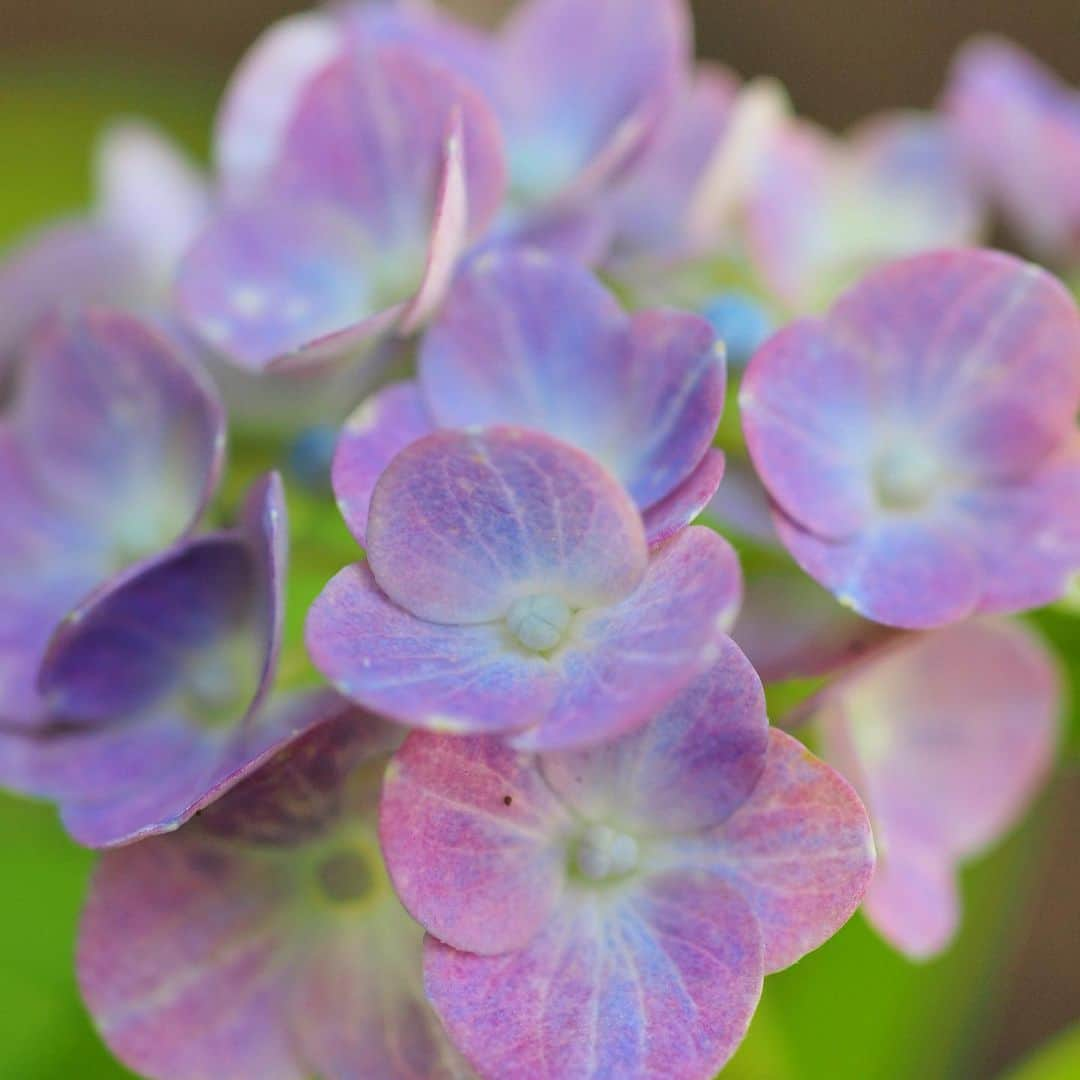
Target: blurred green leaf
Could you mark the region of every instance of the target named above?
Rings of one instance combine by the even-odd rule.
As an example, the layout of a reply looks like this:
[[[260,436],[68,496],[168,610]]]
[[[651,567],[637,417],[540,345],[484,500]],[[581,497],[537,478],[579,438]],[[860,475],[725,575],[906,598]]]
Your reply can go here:
[[[1080,1075],[1080,1024],[1077,1024],[1048,1042],[1026,1061],[1017,1068],[1007,1073],[1007,1080],[1076,1080]]]

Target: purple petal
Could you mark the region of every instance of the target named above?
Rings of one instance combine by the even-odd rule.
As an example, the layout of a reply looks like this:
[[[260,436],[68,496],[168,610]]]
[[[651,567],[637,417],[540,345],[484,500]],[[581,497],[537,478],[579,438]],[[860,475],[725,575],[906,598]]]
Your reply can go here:
[[[332,477],[338,508],[353,534],[361,545],[365,544],[370,502],[377,481],[397,453],[434,431],[434,425],[415,382],[393,383],[368,398],[347,420],[340,434],[333,462]]]
[[[764,934],[766,973],[786,968],[831,937],[854,913],[868,888],[874,868],[874,849],[866,810],[849,784],[828,766],[811,756],[798,741],[775,729],[771,731],[765,770],[749,799],[724,823],[712,832],[699,850],[698,858],[711,863],[712,869],[730,880],[751,905]]]
[[[810,579],[794,571],[753,575],[747,582],[744,601],[732,634],[765,682],[824,677],[844,668],[895,637],[896,631],[868,621],[838,603],[836,599]]]
[[[1010,41],[982,35],[963,47],[954,63],[945,100],[946,111],[975,176],[990,195],[1000,202],[1012,225],[1034,251],[1051,260],[1069,265],[1080,255],[1080,196],[1074,179],[1080,169],[1080,94]]]
[[[500,205],[505,181],[497,122],[482,97],[447,69],[400,45],[348,51],[324,67],[304,88],[292,117],[275,166],[272,189],[281,199],[328,200],[357,218],[384,257],[398,258],[427,250],[438,191],[446,166],[446,139],[460,123],[469,236],[477,236],[491,220]]]
[[[722,484],[706,509],[706,513],[725,533],[730,532],[770,548],[778,548],[779,544],[773,519],[773,506],[751,463],[743,459],[732,457],[727,460]]]
[[[427,437],[401,452],[381,476],[373,495],[367,533],[370,568],[381,589],[396,603],[422,618],[443,622],[471,623],[503,618],[516,599],[538,594],[557,596],[574,610],[613,603],[634,590],[645,570],[646,548],[640,516],[616,480],[589,456],[540,433],[511,428],[492,428],[480,434],[441,432]]]
[[[639,154],[657,117],[658,107],[667,104],[688,72],[691,34],[688,12],[681,0],[597,0],[585,7],[573,0],[534,0],[517,11],[504,29],[501,42],[501,104],[508,135],[512,182],[523,202],[542,203],[564,194],[591,171],[593,186],[608,182]]]
[[[627,319],[612,297],[592,276],[574,265],[532,252],[492,251],[473,260],[457,279],[443,313],[426,338],[420,358],[420,379],[434,417],[446,427],[508,423],[545,431],[594,455],[615,471],[642,508],[658,501],[689,476],[710,446],[724,406],[724,365],[707,322],[694,316],[670,312],[644,312]]]
[[[252,46],[230,79],[216,124],[214,158],[228,192],[239,195],[259,188],[270,173],[293,114],[307,83],[344,47],[344,35],[331,17],[313,12],[291,16],[271,26]]]
[[[424,961],[426,990],[448,1033],[482,1076],[526,1075],[541,1080],[561,1078],[639,1077],[654,1078],[711,1076],[727,1061],[745,1034],[760,995],[762,980],[761,937],[753,915],[738,892],[717,879],[703,882],[690,875],[670,874],[605,898],[583,893],[570,900],[528,949],[497,956],[479,956],[457,951],[429,936]]]
[[[294,1080],[317,1073],[328,1076],[447,1077],[459,1075],[457,1062],[423,996],[420,975],[420,933],[395,900],[379,859],[373,817],[383,761],[390,744],[385,727],[319,694],[324,722],[290,745],[175,836],[160,837],[105,855],[94,879],[79,936],[79,977],[84,996],[106,1041],[125,1063],[143,1073],[180,1078],[215,1075]]]
[[[941,523],[887,519],[849,541],[829,542],[804,531],[778,512],[774,520],[781,540],[802,568],[846,605],[864,617],[896,628],[920,630],[955,622],[975,612],[979,601],[981,581],[978,561],[972,546]]]
[[[668,495],[648,508],[643,516],[648,544],[653,548],[667,541],[692,522],[706,509],[716,494],[725,475],[726,461],[723,452],[709,449],[693,473]]]
[[[632,734],[589,750],[544,755],[540,761],[544,776],[553,789],[586,820],[615,820],[634,830],[684,832],[719,824],[741,805],[753,789],[764,767],[768,733],[764,694],[758,676],[734,643],[726,638],[718,643],[718,660],[648,724]],[[438,936],[458,947],[466,947],[448,938],[425,919],[419,920]]]
[[[380,840],[396,891],[409,912],[430,932],[456,948],[487,955],[525,948],[544,927],[562,898],[567,870],[566,837],[572,822],[529,758],[492,739],[453,739],[413,733],[395,757],[386,775],[381,808]]]
[[[617,219],[616,254],[618,259],[638,254],[655,255],[679,250],[691,243],[688,212],[729,123],[737,88],[736,76],[716,65],[700,66],[691,87],[686,87],[627,182],[619,186],[613,200]]]
[[[309,611],[306,638],[308,650],[317,668],[341,693],[379,713],[409,725],[443,733],[474,734],[512,730],[540,722],[550,708],[558,678],[544,657],[507,648],[507,633],[502,623],[471,626],[450,626],[418,620],[390,601],[380,590],[366,564],[344,569],[329,583]]]
[[[373,277],[374,257],[370,238],[355,219],[329,206],[264,203],[224,212],[205,229],[184,260],[177,283],[177,301],[186,323],[202,340],[243,368],[257,373],[283,357],[309,363],[326,353],[341,355],[388,329],[402,312],[391,305],[407,299],[407,293],[392,298],[380,293]]]
[[[840,342],[817,320],[802,320],[777,333],[755,354],[744,377],[739,401],[743,427],[755,468],[773,498],[803,527],[830,537],[843,537],[864,526],[874,508],[873,493],[866,461],[874,425],[873,371],[864,358]]]
[[[128,122],[109,127],[99,144],[97,156],[98,190],[97,214],[105,224],[125,239],[138,257],[140,272],[147,278],[142,287],[162,307],[178,264],[210,213],[210,183],[180,149],[156,129],[144,123]]]
[[[511,742],[520,749],[555,750],[592,745],[638,728],[667,706],[696,677],[719,658],[724,632],[730,629],[741,598],[741,576],[737,558],[729,544],[711,530],[691,526],[654,551],[644,580],[635,592],[614,607],[580,614],[571,643],[556,657],[560,671],[560,692],[542,724],[514,737]]]
[[[20,381],[13,422],[39,477],[53,497],[110,539],[120,563],[157,549],[188,531],[198,521],[217,483],[224,455],[224,416],[208,378],[180,356],[171,342],[133,317],[98,310],[51,323],[36,338]]]
[[[8,372],[35,328],[54,312],[83,305],[104,304],[124,304],[142,295],[137,256],[126,239],[102,223],[89,220],[74,220],[33,233],[5,256],[0,266],[0,389],[4,386]]]

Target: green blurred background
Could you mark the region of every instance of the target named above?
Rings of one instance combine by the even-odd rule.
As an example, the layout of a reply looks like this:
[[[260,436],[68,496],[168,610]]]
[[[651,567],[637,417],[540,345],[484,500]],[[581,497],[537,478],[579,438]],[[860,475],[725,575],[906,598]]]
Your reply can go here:
[[[959,940],[942,959],[913,966],[886,949],[858,916],[834,940],[791,970],[770,978],[749,1038],[725,1076],[771,1080],[964,1080],[1017,1073],[1023,1080],[1080,1079],[1080,1011],[1080,773],[1076,753],[1080,723],[1074,707],[1060,774],[1024,823],[1002,846],[964,872],[965,922]],[[275,0],[183,0],[5,0],[0,7],[0,245],[33,224],[84,206],[90,197],[88,167],[95,135],[110,116],[137,114],[152,118],[203,158],[214,104],[229,68],[262,25],[298,6]],[[1080,4],[1075,0],[971,0],[887,2],[883,0],[700,0],[698,11],[700,52],[726,61],[745,75],[770,72],[786,81],[801,112],[840,126],[877,107],[932,104],[955,44],[977,29],[1007,31],[1080,83]],[[92,1080],[127,1076],[96,1038],[75,990],[72,955],[75,925],[92,858],[66,840],[51,809],[0,797],[0,1080]],[[1080,620],[1047,614],[1038,620],[1067,658],[1075,702],[1080,700]],[[457,0],[446,5],[492,18],[508,5],[496,0]]]

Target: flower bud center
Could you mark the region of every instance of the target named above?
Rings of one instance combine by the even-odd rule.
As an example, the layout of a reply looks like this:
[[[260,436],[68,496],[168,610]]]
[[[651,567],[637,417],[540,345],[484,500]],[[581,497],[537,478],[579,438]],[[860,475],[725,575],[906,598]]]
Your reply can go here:
[[[576,868],[582,876],[591,881],[605,881],[624,876],[637,869],[639,854],[637,841],[631,836],[601,824],[594,824],[589,827],[579,841],[575,855]]]
[[[368,862],[362,853],[351,849],[344,849],[328,856],[317,866],[316,875],[322,894],[332,902],[343,904],[355,902],[365,898],[375,886],[375,880]]]
[[[517,599],[510,607],[506,616],[506,623],[517,641],[528,650],[536,652],[548,652],[561,643],[573,617],[569,607],[560,597],[549,594],[538,594]]]
[[[886,508],[899,510],[911,510],[923,506],[932,495],[939,479],[939,468],[932,456],[919,446],[909,445],[901,449],[892,449],[879,457],[874,468],[874,480],[878,498]]]

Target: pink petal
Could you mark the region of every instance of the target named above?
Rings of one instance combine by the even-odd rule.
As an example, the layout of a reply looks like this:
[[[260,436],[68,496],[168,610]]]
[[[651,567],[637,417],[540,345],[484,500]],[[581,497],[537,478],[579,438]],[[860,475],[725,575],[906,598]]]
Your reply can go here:
[[[690,476],[669,494],[646,510],[643,517],[648,542],[651,548],[662,544],[695,520],[707,508],[719,489],[725,474],[726,462],[724,454],[720,451],[710,449]]]

